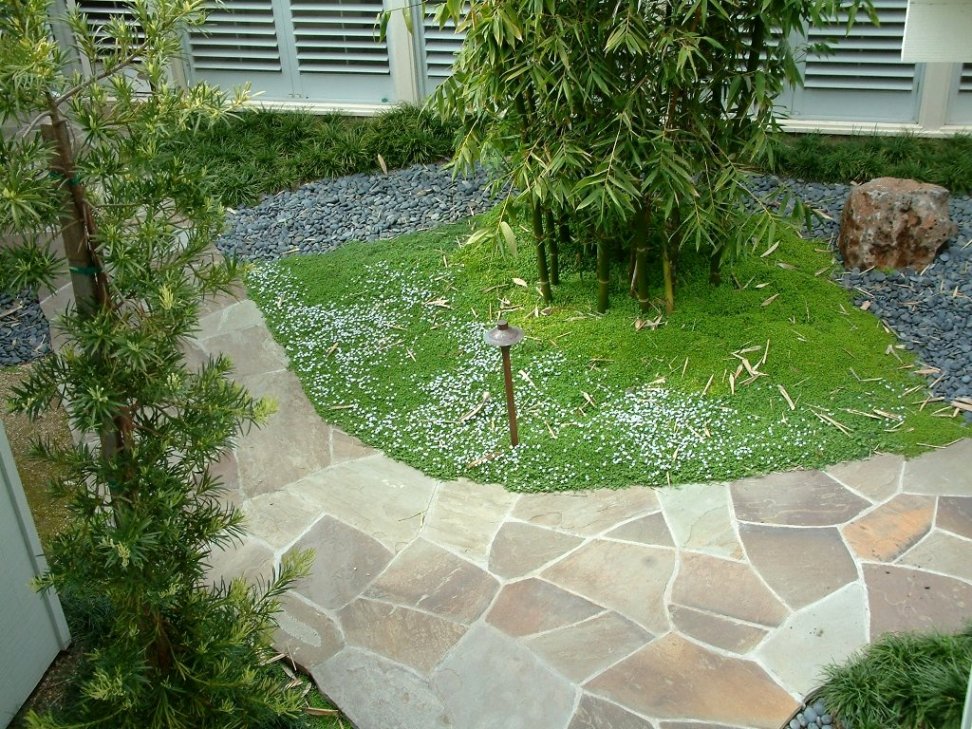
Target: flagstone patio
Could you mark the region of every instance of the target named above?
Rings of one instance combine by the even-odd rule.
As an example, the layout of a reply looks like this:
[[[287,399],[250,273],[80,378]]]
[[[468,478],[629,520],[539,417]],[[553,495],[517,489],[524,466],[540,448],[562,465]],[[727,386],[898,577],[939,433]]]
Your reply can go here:
[[[239,380],[255,394],[275,397],[281,409],[265,429],[249,432],[219,470],[248,518],[248,536],[239,548],[213,555],[217,575],[267,575],[287,552],[301,547],[316,550],[313,571],[286,600],[275,643],[302,665],[360,729],[718,729],[726,727],[779,727],[820,679],[821,666],[842,659],[885,631],[957,628],[972,617],[972,438],[907,461],[888,454],[818,472],[800,472],[678,488],[519,495],[467,481],[439,482],[389,458],[320,420],[252,301],[224,302],[204,317],[191,357],[227,352],[236,364]]]

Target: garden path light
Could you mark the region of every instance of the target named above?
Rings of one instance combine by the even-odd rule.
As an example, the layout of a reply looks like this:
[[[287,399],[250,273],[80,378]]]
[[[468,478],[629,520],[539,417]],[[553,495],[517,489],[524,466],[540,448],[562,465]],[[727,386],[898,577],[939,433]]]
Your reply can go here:
[[[511,445],[515,447],[518,443],[517,417],[514,399],[510,351],[511,347],[523,340],[524,334],[522,329],[510,326],[506,320],[500,319],[496,327],[484,333],[484,339],[487,344],[501,349],[502,356],[510,433]]]

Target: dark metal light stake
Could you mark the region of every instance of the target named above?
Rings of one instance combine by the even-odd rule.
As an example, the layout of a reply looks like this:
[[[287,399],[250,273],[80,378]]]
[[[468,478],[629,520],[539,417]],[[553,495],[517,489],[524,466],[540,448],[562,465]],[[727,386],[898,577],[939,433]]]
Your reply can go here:
[[[510,348],[522,340],[524,336],[523,330],[509,325],[507,321],[502,319],[497,322],[497,327],[484,333],[484,339],[487,344],[500,348],[502,356],[510,433],[512,447],[518,445],[517,419],[514,398],[510,352]]]

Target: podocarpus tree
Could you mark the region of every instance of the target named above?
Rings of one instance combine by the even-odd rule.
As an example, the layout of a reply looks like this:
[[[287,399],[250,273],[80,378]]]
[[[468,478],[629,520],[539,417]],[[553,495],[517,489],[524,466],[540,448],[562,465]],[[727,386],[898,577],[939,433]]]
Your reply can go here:
[[[182,32],[202,20],[203,0],[131,0],[132,24],[117,18],[95,34],[77,12],[65,19],[84,62],[73,65],[51,36],[48,0],[6,0],[0,9],[0,110],[5,132],[0,148],[0,235],[23,243],[0,254],[3,287],[13,291],[49,282],[57,269],[62,234],[77,303],[58,322],[64,336],[61,350],[37,362],[12,403],[31,416],[62,402],[76,433],[100,435],[65,449],[39,443],[39,455],[61,465],[63,476],[52,487],[69,499],[72,520],[53,542],[41,588],[57,588],[100,603],[110,620],[105,633],[97,638],[80,671],[80,703],[68,718],[29,716],[31,727],[252,727],[299,712],[299,698],[263,668],[277,597],[306,566],[306,556],[286,564],[264,590],[249,587],[242,581],[208,586],[206,572],[210,550],[240,535],[241,513],[219,501],[220,483],[211,470],[243,427],[262,422],[272,409],[229,379],[231,363],[219,357],[191,370],[181,348],[197,326],[201,302],[229,289],[238,271],[236,265],[212,254],[210,245],[222,226],[222,206],[208,195],[205,175],[188,174],[178,154],[159,154],[177,136],[220,119],[239,101],[203,84],[185,90],[171,83],[168,64],[181,52]]]
[[[806,214],[801,205],[778,205],[793,214],[783,218],[749,190],[748,166],[767,151],[767,134],[775,127],[774,102],[784,84],[800,82],[796,53],[787,38],[843,14],[852,21],[862,9],[872,13],[870,0],[746,0],[739,2],[680,0],[602,2],[595,0],[449,0],[436,4],[439,20],[451,19],[467,34],[452,77],[439,87],[434,103],[445,114],[458,118],[464,133],[455,160],[464,167],[482,161],[492,165],[528,204],[571,213],[573,233],[597,242],[598,310],[607,308],[608,230],[629,230],[632,288],[643,308],[649,307],[649,256],[654,252],[661,263],[666,309],[674,305],[674,263],[679,250],[688,245],[710,255],[714,283],[723,257],[754,246],[772,245],[782,225],[794,225]]]

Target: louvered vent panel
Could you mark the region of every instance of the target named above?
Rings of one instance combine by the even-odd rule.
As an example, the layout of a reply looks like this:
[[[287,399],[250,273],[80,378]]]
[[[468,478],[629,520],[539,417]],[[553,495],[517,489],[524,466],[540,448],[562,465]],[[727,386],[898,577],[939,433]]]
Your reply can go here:
[[[386,74],[390,72],[387,45],[378,38],[377,18],[383,7],[382,0],[360,0],[356,2],[320,2],[313,0],[290,0],[299,69],[301,73]]]
[[[967,63],[963,65],[960,81],[959,90],[962,93],[972,93],[972,63]]]
[[[190,42],[194,67],[201,70],[275,72],[281,70],[280,52],[272,5],[272,0],[208,0],[206,4],[209,13],[205,26],[192,32]]]
[[[434,13],[430,12],[425,16],[423,24],[426,71],[428,78],[441,79],[451,76],[453,63],[462,45],[464,35],[456,32],[454,22],[449,21],[444,27],[440,27],[434,17]],[[468,11],[469,7],[467,3],[464,7],[464,12]]]
[[[850,35],[845,37],[846,16],[839,18],[833,23],[809,31],[810,42],[828,41],[835,51],[828,55],[810,54],[807,59],[805,79],[807,89],[846,89],[866,91],[874,90],[911,92],[914,85],[915,65],[900,61],[907,0],[877,0],[875,4],[881,25],[875,26],[863,17],[856,23]]]
[[[98,44],[100,56],[106,56],[117,50],[117,41],[109,36],[105,29],[106,24],[116,18],[120,18],[135,30],[135,42],[142,41],[143,36],[134,19],[134,15],[128,2],[121,0],[76,0],[73,4],[79,10],[87,16],[89,26]]]

